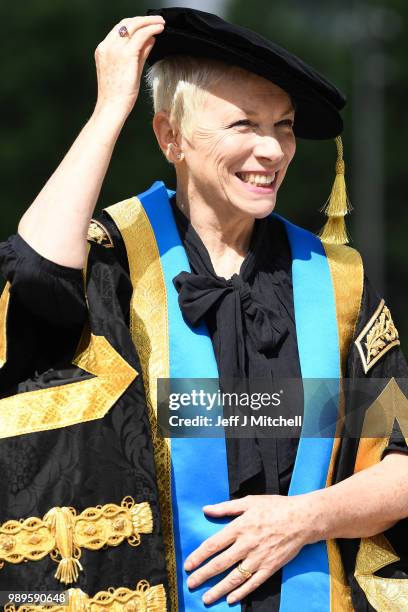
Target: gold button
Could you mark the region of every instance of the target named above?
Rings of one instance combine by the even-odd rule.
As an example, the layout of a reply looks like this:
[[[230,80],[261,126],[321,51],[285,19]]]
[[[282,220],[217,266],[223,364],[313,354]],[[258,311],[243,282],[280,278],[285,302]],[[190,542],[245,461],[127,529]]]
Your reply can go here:
[[[96,534],[97,530],[95,526],[91,524],[91,525],[86,526],[84,530],[84,534],[87,535],[91,535],[89,536]]]
[[[119,518],[115,520],[112,525],[114,530],[117,531],[123,531],[126,525],[126,523],[125,519],[121,518]]]
[[[9,536],[5,536],[0,539],[0,547],[7,552],[13,549],[15,545],[15,540],[13,537]]]
[[[35,534],[31,536],[28,541],[30,545],[31,544],[34,545],[39,544],[42,538],[38,535]]]

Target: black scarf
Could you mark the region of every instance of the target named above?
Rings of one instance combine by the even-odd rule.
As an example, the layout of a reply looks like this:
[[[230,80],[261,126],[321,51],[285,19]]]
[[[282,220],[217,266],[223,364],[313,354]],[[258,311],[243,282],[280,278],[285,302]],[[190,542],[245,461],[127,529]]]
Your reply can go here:
[[[288,264],[290,269],[290,257],[287,249],[283,249],[285,264],[282,269],[281,239],[273,247],[280,255],[271,262],[271,226],[282,223],[270,219],[256,220],[248,253],[239,272],[227,280],[216,275],[209,255],[203,243],[188,220],[173,202],[174,215],[190,262],[192,272],[181,272],[172,280],[179,294],[179,305],[187,321],[194,326],[202,319],[208,324],[218,365],[221,386],[224,391],[232,379],[273,379],[276,375],[296,376],[299,370],[297,352],[294,360],[297,366],[290,368],[276,368],[278,355],[285,344],[293,346],[292,342],[286,343],[290,330],[294,332],[293,307],[288,302],[287,293],[291,298],[291,280],[288,276]],[[249,493],[280,493],[277,439],[261,439],[254,433],[252,438],[226,438],[230,493],[233,498]],[[292,440],[289,454],[294,450]]]

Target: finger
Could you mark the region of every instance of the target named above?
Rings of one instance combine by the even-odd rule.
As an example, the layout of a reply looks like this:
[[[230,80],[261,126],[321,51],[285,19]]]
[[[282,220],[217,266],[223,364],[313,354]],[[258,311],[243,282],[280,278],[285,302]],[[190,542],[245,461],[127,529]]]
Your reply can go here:
[[[164,20],[160,20],[162,21],[157,21],[152,23],[132,24],[128,29],[131,41],[140,33],[144,33],[149,30],[161,28],[162,29],[164,28],[165,24]]]
[[[207,514],[216,517],[237,515],[243,513],[248,509],[249,505],[249,501],[248,497],[227,501],[212,505],[207,505],[203,507],[203,511]]]
[[[196,550],[192,552],[186,560],[183,568],[187,571],[192,571],[204,562],[208,558],[223,550],[234,542],[237,536],[237,529],[232,522],[220,531],[203,542]]]
[[[148,56],[156,41],[156,40],[153,36],[145,45],[142,51],[141,58],[143,65],[147,59]]]
[[[240,586],[231,592],[230,593],[227,598],[227,603],[232,604],[236,602],[241,601],[265,582],[265,581],[273,574],[265,570],[260,570],[255,572],[253,576],[247,580]]]
[[[143,47],[150,38],[160,34],[164,29],[164,24],[155,24],[148,26],[144,27],[136,31],[134,35],[128,40],[128,47],[130,51],[139,49]]]
[[[198,569],[188,577],[187,584],[189,588],[195,588],[208,580],[212,577],[222,573],[231,567],[237,564],[241,559],[245,558],[248,552],[247,548],[237,544],[235,544],[218,555],[203,566]]]
[[[108,34],[105,40],[110,39],[116,39],[119,35],[119,30],[122,26],[126,27],[129,33],[129,38],[133,36],[136,31],[146,26],[156,25],[160,24],[164,25],[164,20],[161,16],[157,15],[158,16],[151,16],[143,17],[139,16],[131,18],[126,18],[117,23]]]
[[[222,597],[243,587],[244,583],[255,580],[255,573],[249,580],[235,567],[228,575],[208,591],[204,595],[202,598],[205,604],[210,604],[216,601]],[[252,571],[248,561],[245,561],[245,567]]]

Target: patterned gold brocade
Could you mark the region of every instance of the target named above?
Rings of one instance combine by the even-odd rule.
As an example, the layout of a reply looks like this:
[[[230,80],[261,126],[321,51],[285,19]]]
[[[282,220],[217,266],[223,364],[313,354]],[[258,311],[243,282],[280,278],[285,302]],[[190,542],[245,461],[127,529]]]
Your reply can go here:
[[[388,565],[399,560],[388,539],[382,534],[368,538],[362,538],[356,560],[355,577],[372,607],[379,612],[402,612],[408,609],[408,581],[404,579],[394,579],[375,576],[375,572]]]
[[[8,307],[10,296],[10,283],[6,283],[6,284],[0,297],[0,367],[1,369],[6,362],[7,356],[7,315]]]
[[[172,612],[177,612],[178,607],[177,592],[177,579],[172,514],[170,440],[159,437],[157,431],[157,378],[169,378],[170,367],[169,360],[169,340],[167,295],[157,242],[148,218],[139,200],[135,197],[114,205],[106,209],[119,229],[126,247],[133,290],[131,302],[131,333],[140,358],[146,392],[158,483],[161,516],[172,607]]]
[[[74,361],[75,365],[94,376],[87,380],[83,380],[63,385],[19,394],[0,400],[0,439],[33,432],[51,430],[97,419],[103,418],[136,377],[137,373],[108,342],[103,336],[91,335],[85,348],[81,349]]]
[[[153,520],[150,505],[146,502],[136,504],[131,497],[125,497],[119,506],[112,503],[86,509],[77,516],[75,508],[52,508],[43,518],[31,517],[21,521],[10,520],[0,525],[0,570],[5,562],[17,564],[27,561],[40,560],[48,554],[59,564],[55,577],[64,584],[69,584],[77,580],[82,567],[79,561],[82,548],[97,550],[107,546],[118,546],[126,539],[131,546],[138,546],[141,541],[140,534],[152,534]]]
[[[351,248],[343,245],[334,245],[324,244],[332,279],[335,297],[338,328],[341,368],[342,374],[344,374],[348,352],[351,345],[354,332],[360,310],[363,291],[364,272],[361,258],[358,252]],[[348,585],[338,545],[335,540],[327,540],[327,547],[330,571],[330,596],[331,600],[330,607],[331,612],[353,612],[353,606],[351,596],[351,590]],[[341,441],[340,433],[342,418],[345,412],[344,395],[340,394],[339,419],[331,457],[326,486],[331,486],[334,468]]]
[[[358,449],[355,467],[355,472],[365,469],[379,462],[383,452],[387,445],[392,432],[394,421],[396,418],[402,433],[408,444],[408,399],[400,388],[395,378],[391,378],[387,385],[370,407],[367,409],[364,420],[363,427]]]
[[[398,332],[394,324],[389,310],[385,305],[384,300],[381,300],[375,312],[359,335],[355,342],[360,355],[365,374],[392,348],[400,344]]]
[[[336,309],[338,325],[342,373],[344,374],[347,355],[352,342],[355,328],[360,310],[363,292],[364,270],[360,254],[354,249],[344,245],[333,245],[323,244],[328,258],[334,289],[336,301]]]
[[[98,593],[93,597],[89,597],[81,589],[71,589],[67,591],[69,597],[69,601],[68,605],[26,605],[17,606],[9,604],[5,606],[5,612],[166,612],[167,608],[165,590],[163,585],[152,586],[145,580],[141,580],[133,590],[123,587],[115,589],[111,588],[107,591],[102,591]]]
[[[400,612],[408,609],[408,581],[401,579],[382,578],[373,574],[378,570],[400,559],[390,545],[384,534],[362,539],[356,561],[355,577],[370,603],[375,610],[382,612]],[[355,473],[368,468],[380,462],[383,452],[387,446],[393,427],[396,418],[408,444],[408,419],[407,414],[408,400],[393,377],[382,392],[366,412],[355,465]],[[379,437],[366,437],[374,434],[379,433]]]

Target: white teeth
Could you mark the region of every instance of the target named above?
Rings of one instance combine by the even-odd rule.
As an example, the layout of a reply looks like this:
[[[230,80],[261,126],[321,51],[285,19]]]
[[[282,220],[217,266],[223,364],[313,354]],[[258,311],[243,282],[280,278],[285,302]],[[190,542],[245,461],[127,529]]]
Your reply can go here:
[[[264,175],[249,173],[237,173],[240,179],[246,182],[257,185],[269,185],[275,180],[276,173],[269,175]]]

